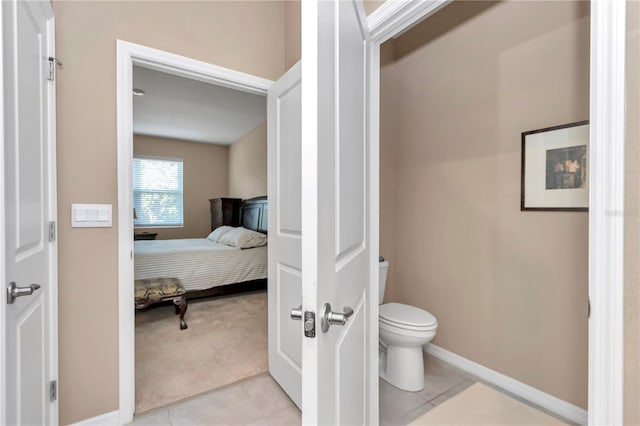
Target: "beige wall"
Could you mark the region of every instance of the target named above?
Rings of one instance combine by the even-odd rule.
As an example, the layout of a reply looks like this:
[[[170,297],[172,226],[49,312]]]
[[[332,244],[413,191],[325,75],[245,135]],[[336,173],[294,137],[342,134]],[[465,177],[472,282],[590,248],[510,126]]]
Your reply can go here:
[[[67,424],[118,409],[118,306],[117,219],[112,228],[82,229],[69,227],[70,203],[108,203],[117,208],[116,135],[116,39],[122,39],[179,54],[270,79],[277,79],[284,71],[284,4],[280,2],[247,2],[241,1],[191,2],[187,1],[171,2],[85,2],[55,1],[57,57],[63,58],[64,65],[57,74],[57,135],[59,226],[59,273],[60,423]]]
[[[363,2],[365,11],[367,15],[369,15],[384,3],[385,0],[364,0]]]
[[[640,349],[640,184],[640,80],[637,73],[640,68],[640,2],[627,2],[627,50],[626,125],[625,206],[625,269],[624,278],[625,282],[624,295],[625,304],[624,309],[625,356],[624,405],[624,425],[640,425],[640,419]]]
[[[183,227],[173,228],[139,228],[135,232],[158,232],[157,239],[191,238],[204,238],[211,230],[211,219],[208,199],[215,198],[228,195],[229,157],[229,146],[193,142],[145,136],[134,135],[134,155],[183,159],[183,207],[184,223]]]
[[[383,113],[381,127],[382,177],[381,226],[381,253],[392,255],[392,281],[387,299],[412,304],[434,313],[440,325],[434,343],[462,356],[583,408],[587,405],[587,377],[588,212],[520,212],[520,168],[521,132],[589,118],[589,2],[517,2],[499,3],[455,2],[394,42],[397,61],[383,68],[381,93]]]
[[[285,2],[285,68],[288,69],[301,59],[301,5],[300,0],[290,0]]]
[[[384,303],[395,300],[394,291],[396,287],[395,276],[396,268],[396,242],[395,238],[397,230],[397,185],[396,152],[400,142],[398,139],[400,118],[397,113],[396,107],[402,104],[401,94],[397,89],[401,72],[390,72],[390,68],[382,68],[380,79],[380,185],[379,247],[380,253],[391,264],[387,272],[387,280]],[[381,59],[386,56],[390,62],[393,51],[393,42],[387,42],[381,46]]]
[[[250,198],[267,194],[267,123],[265,121],[230,146],[229,157],[229,188],[228,195],[232,197],[243,198]]]

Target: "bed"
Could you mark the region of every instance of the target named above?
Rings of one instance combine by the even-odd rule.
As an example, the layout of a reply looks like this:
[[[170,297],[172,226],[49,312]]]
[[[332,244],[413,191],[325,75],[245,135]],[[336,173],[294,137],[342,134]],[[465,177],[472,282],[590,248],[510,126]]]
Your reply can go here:
[[[243,249],[213,242],[205,238],[192,239],[160,240],[140,240],[134,242],[134,275],[136,280],[148,278],[171,277],[180,279],[187,292],[187,298],[192,298],[225,294],[262,289],[266,288],[267,276],[267,246]],[[243,227],[267,234],[267,197],[258,197],[243,201],[240,209],[240,223]]]

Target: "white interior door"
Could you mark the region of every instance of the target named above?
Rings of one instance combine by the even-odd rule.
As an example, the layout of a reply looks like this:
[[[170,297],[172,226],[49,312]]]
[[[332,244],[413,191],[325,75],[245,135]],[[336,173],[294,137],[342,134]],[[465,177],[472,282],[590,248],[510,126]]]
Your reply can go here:
[[[302,352],[302,415],[304,424],[329,424],[336,425],[377,424],[378,420],[378,323],[377,282],[371,273],[377,265],[377,249],[372,249],[372,242],[377,240],[377,231],[372,236],[370,186],[371,180],[370,153],[367,128],[369,38],[366,16],[360,1],[316,1],[302,1],[302,283],[303,311],[316,313],[316,338],[303,337]],[[322,327],[327,302],[331,305],[333,324],[326,328]]]
[[[49,81],[49,56],[53,56],[53,13],[49,1],[13,1],[2,1],[4,144],[4,219],[5,239],[4,243],[6,284],[13,282],[21,289],[22,296],[10,301],[9,292],[2,296],[2,303],[7,303],[5,309],[6,357],[3,361],[6,379],[5,398],[5,423],[12,425],[57,424],[57,405],[50,396],[50,383],[57,374],[55,348],[56,309],[55,284],[55,242],[49,242],[49,223],[55,216],[55,147],[53,137],[53,83]]]
[[[269,261],[268,292],[269,370],[271,374],[294,402],[300,407],[302,402],[302,379],[301,375],[302,331],[301,324],[290,319],[290,310],[300,305],[302,300],[301,243],[301,82],[301,71],[299,62],[273,85],[269,92],[267,101],[268,115],[268,164],[269,234],[268,257]]]

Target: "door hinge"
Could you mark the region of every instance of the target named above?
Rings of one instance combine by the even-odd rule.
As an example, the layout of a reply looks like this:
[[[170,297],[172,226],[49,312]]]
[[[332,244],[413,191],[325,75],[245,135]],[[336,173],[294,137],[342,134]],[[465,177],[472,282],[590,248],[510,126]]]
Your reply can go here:
[[[49,242],[52,242],[56,240],[56,222],[54,221],[50,221],[49,224]]]
[[[53,380],[55,381],[51,381],[49,387],[49,392],[50,402],[56,401],[57,399],[57,381]]]
[[[50,81],[54,81],[55,71],[55,65],[62,66],[62,62],[60,59],[53,57],[48,57],[48,61],[49,65],[48,70],[48,74],[47,79]]]

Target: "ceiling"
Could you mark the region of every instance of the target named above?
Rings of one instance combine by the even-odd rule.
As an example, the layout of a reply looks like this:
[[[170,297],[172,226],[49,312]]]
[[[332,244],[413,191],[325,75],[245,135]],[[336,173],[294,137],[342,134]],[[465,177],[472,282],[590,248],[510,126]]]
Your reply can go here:
[[[144,90],[145,96],[133,96],[133,132],[137,134],[216,144],[231,144],[246,134],[266,119],[266,97],[172,75],[162,72],[133,66],[133,88]]]

